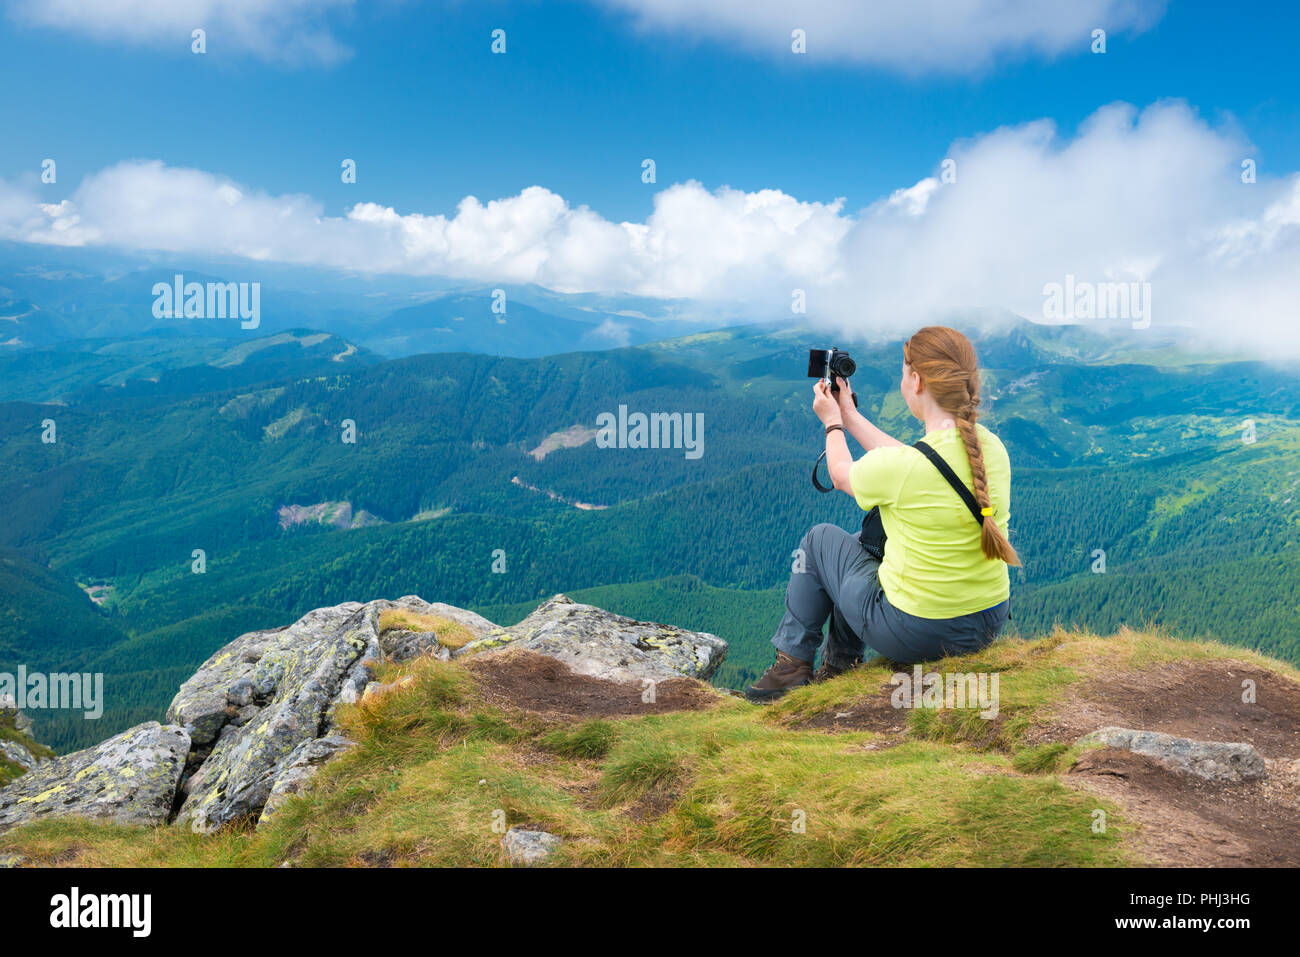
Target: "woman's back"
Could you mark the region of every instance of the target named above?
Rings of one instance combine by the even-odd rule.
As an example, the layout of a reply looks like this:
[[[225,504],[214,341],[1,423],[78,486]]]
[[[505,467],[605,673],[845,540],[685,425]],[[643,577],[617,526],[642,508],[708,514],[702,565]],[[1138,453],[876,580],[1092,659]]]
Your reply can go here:
[[[786,611],[772,638],[777,660],[745,693],[751,701],[770,701],[807,682],[834,677],[873,651],[895,663],[909,664],[976,652],[994,641],[1010,619],[1008,566],[1022,564],[1006,535],[1010,512],[1010,464],[1001,441],[978,422],[981,379],[976,352],[966,336],[949,327],[926,326],[904,342],[899,391],[911,414],[926,425],[925,443],[942,459],[942,472],[931,457],[885,433],[866,418],[843,375],[814,384],[813,410],[824,428],[826,468],[835,489],[853,496],[864,511],[877,506],[886,537],[883,562],[859,537],[831,523],[816,524],[802,538],[786,590]],[[854,437],[868,452],[854,462],[845,436]],[[823,664],[814,676],[812,665],[821,646]]]
[[[981,550],[979,528],[968,508],[934,465],[912,446],[886,446],[869,451],[853,464],[850,477],[854,497],[864,510],[878,505],[888,542],[878,575],[888,602],[900,610],[922,618],[950,618],[988,609],[1009,597],[1009,577],[1005,561],[987,558]],[[998,437],[982,425],[977,425],[994,519],[1001,528],[1008,528],[1010,509],[1010,463],[1005,449]],[[970,461],[958,428],[936,429],[923,439],[940,454],[968,488],[972,482]]]

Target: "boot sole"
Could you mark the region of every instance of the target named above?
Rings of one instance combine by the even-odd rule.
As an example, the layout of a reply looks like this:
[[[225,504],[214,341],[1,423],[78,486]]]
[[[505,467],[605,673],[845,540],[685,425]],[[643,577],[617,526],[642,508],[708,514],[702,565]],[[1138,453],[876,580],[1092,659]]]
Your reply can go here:
[[[815,684],[834,679],[842,676],[850,672],[860,666],[862,662],[857,662],[846,667],[840,668],[829,674],[814,673],[811,683]]]
[[[744,697],[752,703],[760,704],[769,703],[782,697],[790,691],[795,690],[794,688],[781,689],[759,689],[749,688],[744,691]],[[803,684],[796,687],[803,687]]]

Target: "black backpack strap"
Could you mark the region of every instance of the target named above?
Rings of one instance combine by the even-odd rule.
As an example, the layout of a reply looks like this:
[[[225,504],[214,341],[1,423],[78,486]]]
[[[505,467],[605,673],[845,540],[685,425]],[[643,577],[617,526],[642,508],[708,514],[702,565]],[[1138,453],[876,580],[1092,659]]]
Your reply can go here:
[[[978,503],[970,489],[965,485],[939,453],[923,441],[917,441],[913,446],[928,458],[962,499],[978,523],[982,527],[984,519]]]

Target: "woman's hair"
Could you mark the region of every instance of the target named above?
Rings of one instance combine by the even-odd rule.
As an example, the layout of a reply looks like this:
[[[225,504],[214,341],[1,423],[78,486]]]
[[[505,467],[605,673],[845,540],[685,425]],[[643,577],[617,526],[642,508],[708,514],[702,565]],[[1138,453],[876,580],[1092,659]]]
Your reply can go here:
[[[991,508],[985,465],[976,427],[980,380],[976,352],[967,337],[952,328],[940,326],[927,326],[915,333],[904,345],[904,360],[919,375],[925,388],[941,408],[953,415],[966,448],[971,468],[974,496],[982,509]],[[1020,566],[1021,562],[1016,552],[991,516],[985,516],[981,528],[981,548],[986,557],[1000,559],[1010,565]]]

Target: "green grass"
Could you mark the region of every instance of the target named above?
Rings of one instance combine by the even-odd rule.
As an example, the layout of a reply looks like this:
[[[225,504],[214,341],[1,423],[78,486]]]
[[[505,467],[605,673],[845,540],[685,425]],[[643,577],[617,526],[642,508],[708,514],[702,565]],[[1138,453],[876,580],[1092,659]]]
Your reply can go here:
[[[16,852],[41,865],[130,866],[492,866],[505,864],[500,837],[509,825],[549,831],[565,839],[552,862],[562,866],[1112,866],[1144,863],[1130,848],[1131,827],[1119,808],[1062,783],[1078,749],[1032,735],[1080,682],[1173,661],[1243,660],[1300,681],[1297,669],[1238,648],[1125,629],[1110,637],[1059,630],[1042,640],[1002,640],[977,654],[927,665],[924,670],[998,674],[998,715],[987,721],[971,710],[911,708],[902,734],[816,730],[816,718],[854,708],[888,691],[890,671],[881,665],[861,667],[829,682],[806,686],[766,709],[723,694],[706,710],[570,722],[488,705],[463,663],[424,658],[379,669],[390,690],[339,710],[339,722],[357,746],[327,766],[311,787],[258,829],[232,829],[206,838],[175,827],[129,828],[55,819],[0,834],[0,852]],[[1091,832],[1092,813],[1104,808],[1111,823],[1103,835]]]
[[[405,609],[391,609],[381,613],[379,617],[379,628],[381,632],[397,629],[402,629],[417,632],[435,632],[439,644],[447,648],[458,649],[475,639],[475,634],[463,625],[445,617],[418,613]]]
[[[1012,763],[1016,770],[1026,774],[1039,773],[1048,773],[1064,770],[1073,761],[1073,748],[1060,742],[1025,748],[1016,753]]]
[[[609,721],[594,720],[585,722],[573,728],[559,728],[543,736],[539,742],[541,747],[556,754],[568,757],[593,759],[604,757],[609,751],[618,737],[618,728]]]
[[[145,830],[54,819],[0,835],[0,852],[16,852],[39,864],[121,866],[463,866],[504,864],[501,833],[509,825],[546,830],[564,837],[554,864],[620,866],[1109,866],[1142,863],[1127,847],[1128,827],[1120,810],[1061,783],[1076,753],[1069,745],[1035,743],[1027,732],[1046,721],[1063,694],[1082,680],[1168,661],[1243,658],[1297,679],[1296,670],[1234,647],[1176,641],[1154,634],[1126,630],[1107,638],[1061,631],[1039,641],[1006,640],[972,656],[929,665],[927,669],[998,674],[999,715],[989,722],[971,711],[911,709],[904,734],[816,730],[808,723],[830,711],[849,710],[888,685],[889,671],[881,666],[862,667],[834,680],[800,689],[766,709],[723,694],[708,710],[568,722],[487,705],[463,663],[426,659],[381,667],[380,679],[394,687],[339,711],[342,728],[358,745],[326,767],[311,787],[258,829],[233,829],[205,838],[171,826]],[[1112,824],[1102,836],[1091,832],[1092,811],[1104,807]]]

